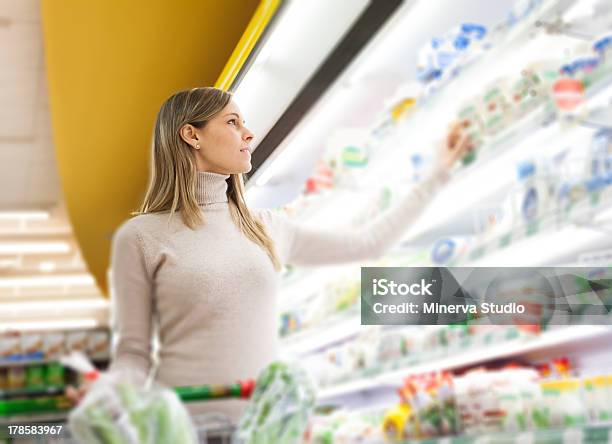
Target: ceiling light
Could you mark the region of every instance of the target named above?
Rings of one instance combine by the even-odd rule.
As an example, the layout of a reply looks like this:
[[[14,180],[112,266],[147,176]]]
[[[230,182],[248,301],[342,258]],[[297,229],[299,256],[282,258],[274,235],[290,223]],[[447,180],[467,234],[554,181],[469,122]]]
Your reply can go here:
[[[0,211],[0,220],[48,220],[50,216],[48,211]]]
[[[36,254],[59,253],[65,253],[69,252],[71,248],[69,242],[0,242],[0,254]]]
[[[55,262],[47,261],[40,263],[38,269],[42,272],[48,273],[53,271],[57,268]]]
[[[43,311],[52,313],[58,311],[88,309],[100,309],[109,307],[109,302],[107,299],[98,297],[94,299],[59,300],[53,301],[33,302],[33,301],[13,303],[0,303],[0,312],[6,313],[6,311],[14,312],[22,312]]]
[[[50,321],[20,322],[3,322],[0,325],[0,331],[33,331],[60,330],[83,329],[98,327],[102,325],[95,319],[91,318],[87,318],[83,319],[64,320]]]
[[[18,277],[4,278],[0,279],[0,288],[23,287],[36,287],[57,286],[80,285],[93,285],[95,282],[93,276],[86,274],[80,275],[67,275],[45,276]]]

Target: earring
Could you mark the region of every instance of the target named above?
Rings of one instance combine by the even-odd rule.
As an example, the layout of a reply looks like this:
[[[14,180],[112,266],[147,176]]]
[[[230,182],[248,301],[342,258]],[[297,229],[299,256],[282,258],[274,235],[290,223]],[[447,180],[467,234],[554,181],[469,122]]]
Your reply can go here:
[[[198,143],[196,146],[196,149],[200,150],[198,149],[200,149],[200,145]]]

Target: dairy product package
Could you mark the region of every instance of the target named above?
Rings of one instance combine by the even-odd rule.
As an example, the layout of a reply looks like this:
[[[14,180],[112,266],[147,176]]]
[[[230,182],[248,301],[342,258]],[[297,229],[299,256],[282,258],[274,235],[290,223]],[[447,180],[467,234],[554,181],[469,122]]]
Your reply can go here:
[[[65,342],[66,338],[65,333],[61,332],[45,332],[43,340],[43,351],[46,359],[57,359],[65,353]]]

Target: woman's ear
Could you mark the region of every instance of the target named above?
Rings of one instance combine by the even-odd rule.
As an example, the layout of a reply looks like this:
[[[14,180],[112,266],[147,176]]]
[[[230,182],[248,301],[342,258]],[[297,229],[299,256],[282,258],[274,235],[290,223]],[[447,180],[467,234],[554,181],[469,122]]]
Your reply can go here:
[[[199,149],[199,144],[198,137],[195,130],[194,126],[190,124],[185,124],[179,131],[181,138],[188,144],[194,148]]]

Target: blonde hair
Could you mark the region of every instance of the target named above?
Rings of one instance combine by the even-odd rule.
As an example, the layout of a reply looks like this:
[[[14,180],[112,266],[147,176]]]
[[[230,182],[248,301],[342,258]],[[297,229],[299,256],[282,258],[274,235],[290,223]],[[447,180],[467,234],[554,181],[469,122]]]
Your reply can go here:
[[[164,102],[157,116],[152,144],[151,171],[150,179],[143,203],[132,215],[169,212],[171,219],[175,212],[180,211],[183,222],[189,229],[194,229],[205,222],[196,198],[197,167],[193,148],[180,137],[180,129],[187,123],[201,129],[213,117],[219,113],[231,100],[231,94],[217,88],[203,87],[178,92]],[[254,217],[247,207],[244,197],[244,186],[242,174],[231,174],[227,181],[228,185],[227,194],[230,212],[233,221],[242,233],[266,252],[276,269],[280,269],[280,263],[271,238],[268,234],[263,223]]]

